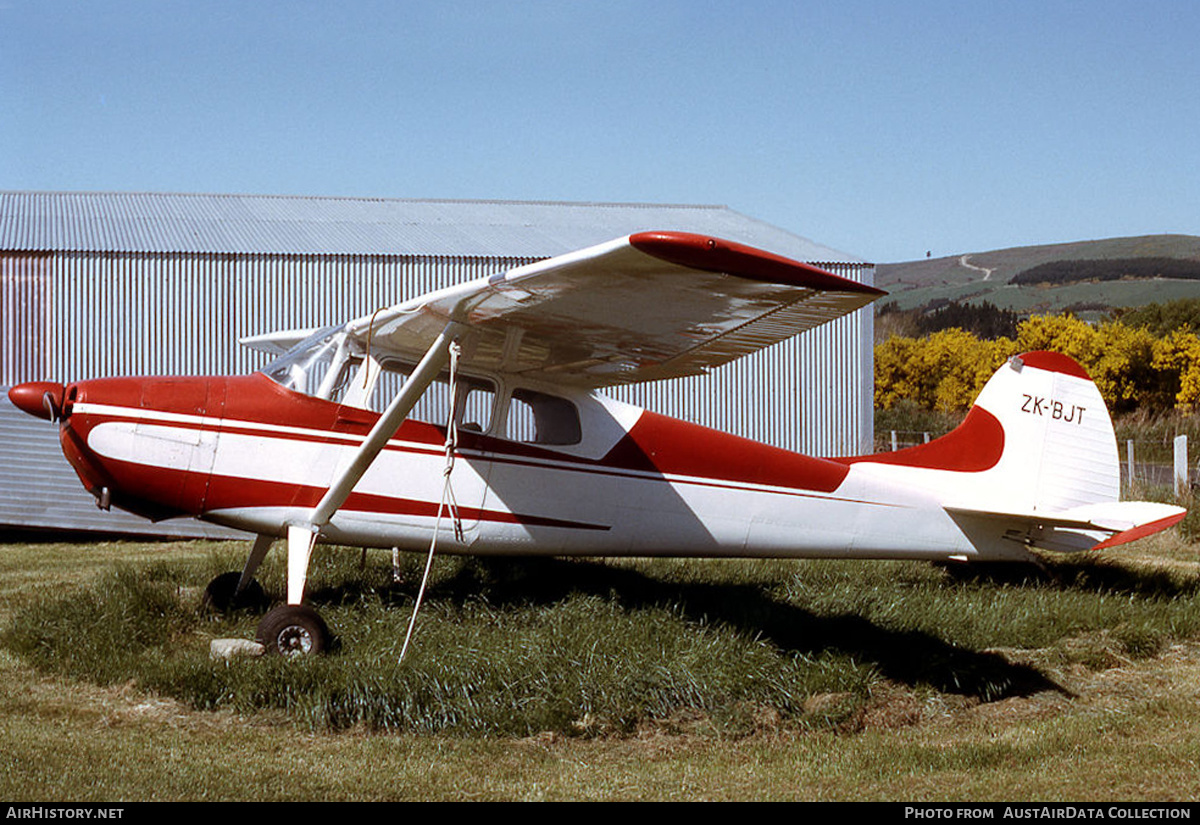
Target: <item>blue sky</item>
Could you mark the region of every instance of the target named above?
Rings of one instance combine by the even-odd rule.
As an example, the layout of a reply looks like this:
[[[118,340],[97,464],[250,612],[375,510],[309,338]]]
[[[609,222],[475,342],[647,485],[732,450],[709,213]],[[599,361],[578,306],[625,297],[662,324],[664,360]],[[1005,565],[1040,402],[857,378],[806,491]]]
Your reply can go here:
[[[0,0],[0,189],[199,192],[721,204],[869,260],[888,262],[1030,244],[1168,232],[1200,235],[1200,1],[984,2],[773,2],[765,0],[670,2],[176,2]]]

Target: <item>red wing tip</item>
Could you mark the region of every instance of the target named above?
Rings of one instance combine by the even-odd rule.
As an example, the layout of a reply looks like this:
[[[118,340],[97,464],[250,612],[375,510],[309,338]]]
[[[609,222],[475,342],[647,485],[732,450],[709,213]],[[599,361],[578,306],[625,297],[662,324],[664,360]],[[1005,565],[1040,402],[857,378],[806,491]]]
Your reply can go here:
[[[1091,550],[1100,550],[1117,546],[1148,536],[1166,529],[1178,523],[1188,514],[1185,510],[1179,513],[1126,530],[1116,534],[1094,546]]]
[[[721,272],[747,278],[829,291],[851,292],[878,296],[887,295],[886,291],[842,277],[815,266],[781,256],[747,245],[710,236],[677,231],[645,231],[630,235],[628,240],[631,246],[643,253],[674,264],[704,271]]]

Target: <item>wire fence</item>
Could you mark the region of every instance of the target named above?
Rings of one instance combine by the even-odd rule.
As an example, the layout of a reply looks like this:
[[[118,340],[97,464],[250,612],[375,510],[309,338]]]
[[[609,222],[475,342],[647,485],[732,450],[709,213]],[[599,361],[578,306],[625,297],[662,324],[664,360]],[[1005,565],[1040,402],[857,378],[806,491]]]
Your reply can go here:
[[[1170,442],[1117,439],[1122,488],[1127,490],[1131,487],[1175,487],[1177,493],[1189,492],[1200,484],[1200,444],[1191,444],[1185,435]],[[941,432],[901,430],[882,430],[875,433],[875,452],[889,452],[925,444],[945,434]],[[1180,476],[1180,485],[1175,484],[1177,469]]]

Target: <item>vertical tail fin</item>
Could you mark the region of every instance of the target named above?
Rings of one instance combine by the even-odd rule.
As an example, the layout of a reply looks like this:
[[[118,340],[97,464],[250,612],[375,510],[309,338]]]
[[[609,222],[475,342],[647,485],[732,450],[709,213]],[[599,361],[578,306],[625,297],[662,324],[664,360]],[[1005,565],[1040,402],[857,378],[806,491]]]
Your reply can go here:
[[[1005,448],[994,473],[994,483],[1003,489],[1009,505],[1022,509],[1058,512],[1085,505],[1120,500],[1119,458],[1113,426],[1103,399],[1087,373],[1072,359],[1052,352],[1032,352],[1011,359],[990,379],[975,404],[995,416],[1005,433]]]
[[[1057,550],[1074,550],[1119,544],[1167,528],[1187,515],[1183,508],[1150,502],[1120,502],[1120,465],[1113,425],[1098,389],[1081,366],[1062,354],[1038,351],[1011,358],[988,382],[962,425],[947,436],[908,450],[872,456],[865,461],[912,468],[911,480],[941,492],[945,509],[953,515],[1002,522],[1004,535],[1030,545]]]

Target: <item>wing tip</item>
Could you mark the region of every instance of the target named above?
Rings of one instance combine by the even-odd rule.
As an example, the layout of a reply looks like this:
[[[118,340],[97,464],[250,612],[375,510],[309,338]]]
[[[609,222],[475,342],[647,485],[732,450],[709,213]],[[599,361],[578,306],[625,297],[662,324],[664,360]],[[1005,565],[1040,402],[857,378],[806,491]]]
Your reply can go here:
[[[644,231],[629,235],[628,241],[630,245],[639,251],[674,264],[704,271],[721,272],[745,278],[830,291],[858,293],[879,297],[886,295],[886,291],[835,274],[815,266],[781,256],[747,245],[710,236],[678,231]]]

